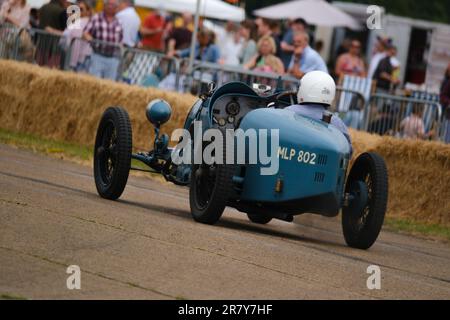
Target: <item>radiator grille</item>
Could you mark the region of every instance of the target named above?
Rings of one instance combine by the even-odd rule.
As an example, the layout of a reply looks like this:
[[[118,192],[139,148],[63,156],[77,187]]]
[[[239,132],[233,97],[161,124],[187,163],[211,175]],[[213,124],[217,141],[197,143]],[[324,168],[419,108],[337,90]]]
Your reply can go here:
[[[314,181],[318,183],[323,183],[325,178],[325,174],[320,172],[316,172],[315,174]]]
[[[328,159],[327,155],[319,155],[318,158],[317,162],[319,166],[320,165],[326,165],[327,163],[327,157]]]

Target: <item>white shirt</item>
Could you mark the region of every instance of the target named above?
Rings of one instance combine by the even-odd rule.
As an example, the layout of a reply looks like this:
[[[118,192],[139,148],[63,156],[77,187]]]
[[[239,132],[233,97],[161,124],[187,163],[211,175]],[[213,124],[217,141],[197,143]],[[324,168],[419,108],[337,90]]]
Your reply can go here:
[[[236,42],[235,37],[232,33],[229,36],[223,39],[223,42],[219,42],[219,46],[221,55],[221,60],[222,58],[225,65],[229,65],[236,66],[240,64],[239,58],[239,54],[241,50],[242,46],[242,41]]]
[[[139,17],[136,11],[133,7],[127,7],[116,14],[116,17],[119,21],[122,26],[123,30],[123,43],[128,46],[135,47],[138,40],[138,34],[141,22]]]

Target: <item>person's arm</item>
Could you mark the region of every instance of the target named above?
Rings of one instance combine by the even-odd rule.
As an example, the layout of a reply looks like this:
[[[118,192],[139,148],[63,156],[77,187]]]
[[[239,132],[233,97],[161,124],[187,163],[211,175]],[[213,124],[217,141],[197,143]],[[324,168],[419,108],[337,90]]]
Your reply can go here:
[[[428,137],[425,133],[424,123],[422,119],[421,118],[418,124],[418,132],[417,130],[418,136],[422,139],[426,139]]]
[[[120,31],[119,29],[118,42],[119,44],[123,44],[123,29],[121,25],[120,24],[119,22]]]
[[[380,74],[380,78],[384,80],[388,81],[393,84],[397,84],[401,82],[397,79],[394,79],[391,74],[390,74],[387,72],[381,72]]]
[[[144,26],[141,26],[140,31],[143,36],[151,36],[162,32],[165,30],[162,28],[150,29]]]
[[[86,25],[83,30],[83,39],[84,39],[89,42],[93,40],[93,33],[95,21],[95,15],[94,17],[90,19]]]
[[[361,77],[366,78],[368,76],[367,72],[367,68],[366,64],[363,60],[363,59],[360,60],[361,64],[361,70],[362,70],[359,75]]]
[[[280,45],[282,50],[286,53],[292,53],[294,51],[295,47],[292,45],[291,45],[284,41],[282,41]]]
[[[280,44],[281,50],[285,52],[286,53],[293,53],[295,49],[295,47],[289,43],[292,43],[292,32],[290,29],[284,36]]]
[[[278,58],[277,57],[277,61],[276,65],[277,63],[276,70],[277,68],[276,73],[278,73],[279,75],[283,75],[285,74],[285,70],[283,62]]]
[[[405,119],[404,119],[401,121],[399,126],[401,131],[403,131],[405,127],[407,119],[406,117]]]
[[[62,36],[63,35],[63,31],[53,28],[49,26],[48,25],[45,29],[46,32],[47,30],[47,32],[58,36]]]
[[[254,55],[243,67],[246,69],[253,69],[256,65],[256,61],[258,57],[258,55]]]
[[[190,47],[182,50],[175,51],[175,55],[181,58],[186,58],[190,56]]]
[[[209,61],[217,64],[220,58],[220,50],[217,45],[212,45],[210,49],[211,49],[211,61]]]
[[[288,71],[288,73],[298,79],[301,79],[304,75],[305,73],[301,70],[300,65],[300,57],[294,57],[293,61]]]
[[[340,78],[343,72],[342,71],[344,60],[343,55],[340,55],[336,63],[335,72],[336,77],[339,78]]]

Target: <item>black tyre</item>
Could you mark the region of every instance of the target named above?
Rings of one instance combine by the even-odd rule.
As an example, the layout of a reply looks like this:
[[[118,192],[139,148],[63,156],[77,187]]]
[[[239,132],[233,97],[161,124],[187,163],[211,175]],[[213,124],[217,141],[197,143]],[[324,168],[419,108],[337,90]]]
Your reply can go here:
[[[223,164],[217,164],[209,165],[205,164],[197,165],[192,165],[189,196],[191,213],[194,220],[201,223],[213,225],[220,219],[227,204],[229,199],[233,192],[233,183],[232,179],[236,169],[235,165],[225,163],[226,155],[226,145],[224,142],[224,150],[223,155],[224,159]]]
[[[128,114],[123,108],[117,107],[110,107],[103,114],[98,128],[95,142],[94,155],[94,176],[97,190],[99,195],[106,199],[115,200],[119,198],[124,190],[128,179],[131,162],[132,144],[132,132],[130,120]]]
[[[346,186],[346,192],[351,194],[356,198],[347,206],[343,206],[342,223],[343,231],[346,243],[351,247],[365,250],[371,247],[376,240],[381,230],[384,220],[388,198],[388,175],[386,166],[382,157],[375,153],[365,153],[357,158],[348,176]]]
[[[255,213],[247,213],[247,215],[250,221],[254,223],[264,225],[269,223],[272,219],[272,218],[261,214]]]

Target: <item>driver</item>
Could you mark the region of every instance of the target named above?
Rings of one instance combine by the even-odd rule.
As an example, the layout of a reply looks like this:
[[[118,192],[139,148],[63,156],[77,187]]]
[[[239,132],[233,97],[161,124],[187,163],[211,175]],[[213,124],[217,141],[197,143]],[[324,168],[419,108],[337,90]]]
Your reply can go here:
[[[290,110],[298,114],[317,120],[322,120],[323,115],[327,110],[329,108],[335,97],[336,87],[334,80],[328,73],[321,71],[313,71],[304,75],[300,82],[300,86],[297,94],[298,102],[299,104],[289,106],[284,110]],[[347,127],[338,116],[333,115],[330,124],[334,126],[343,133],[349,143],[352,154],[352,148],[351,139]]]

